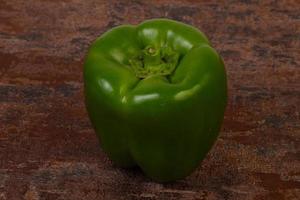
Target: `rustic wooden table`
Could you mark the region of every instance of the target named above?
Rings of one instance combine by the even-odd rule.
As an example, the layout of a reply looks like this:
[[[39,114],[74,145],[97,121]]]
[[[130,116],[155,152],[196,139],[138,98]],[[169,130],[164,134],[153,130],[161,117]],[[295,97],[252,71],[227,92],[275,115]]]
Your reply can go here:
[[[300,1],[229,1],[221,4],[211,1],[183,0],[130,1],[88,0],[37,1],[0,0],[0,200],[85,199],[89,200],[122,199],[246,199],[284,199],[293,200],[300,199],[300,52]],[[82,72],[84,56],[91,41],[104,32],[114,26],[126,23],[136,24],[146,19],[156,17],[167,17],[188,23],[199,28],[208,35],[213,45],[224,58],[228,74],[229,90],[229,103],[221,133],[214,147],[198,169],[186,179],[167,184],[158,184],[144,177],[138,169],[126,170],[114,166],[103,152],[88,119],[84,105]]]

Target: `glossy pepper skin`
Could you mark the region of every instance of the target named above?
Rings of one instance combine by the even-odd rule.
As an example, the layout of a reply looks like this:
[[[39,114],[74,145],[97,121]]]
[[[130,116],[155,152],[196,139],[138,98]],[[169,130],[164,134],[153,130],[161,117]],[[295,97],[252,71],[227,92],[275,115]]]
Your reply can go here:
[[[87,110],[91,121],[100,140],[102,148],[115,163],[122,167],[129,167],[138,165],[146,175],[155,180],[161,182],[171,181],[183,178],[188,175],[198,166],[212,146],[218,135],[223,118],[227,99],[227,87],[226,74],[223,61],[216,51],[211,46],[205,35],[196,28],[176,21],[165,19],[152,19],[144,22],[136,26],[124,25],[113,28],[102,35],[91,45],[84,64],[84,84]]]

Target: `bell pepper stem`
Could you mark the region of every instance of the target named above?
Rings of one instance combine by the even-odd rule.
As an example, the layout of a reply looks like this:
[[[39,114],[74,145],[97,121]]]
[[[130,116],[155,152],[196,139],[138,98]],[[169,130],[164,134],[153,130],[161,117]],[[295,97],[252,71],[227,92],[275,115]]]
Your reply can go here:
[[[176,52],[172,49],[168,47],[163,47],[159,48],[152,46],[147,46],[142,52],[139,56],[135,56],[135,57],[129,60],[132,69],[135,73],[138,78],[145,78],[154,75],[159,75],[166,76],[172,74],[176,67],[179,59],[179,53]]]

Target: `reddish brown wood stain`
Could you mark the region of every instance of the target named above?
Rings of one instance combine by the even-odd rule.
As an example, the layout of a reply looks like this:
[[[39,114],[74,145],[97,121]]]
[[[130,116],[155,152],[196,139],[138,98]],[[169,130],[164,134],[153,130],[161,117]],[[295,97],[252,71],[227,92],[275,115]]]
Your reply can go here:
[[[226,2],[189,0],[123,1],[94,0],[38,1],[34,0],[20,1],[13,0],[9,1],[0,0],[0,200],[85,199],[219,199],[284,199],[293,200],[300,199],[300,107],[300,77],[299,52],[300,46],[299,11],[300,3],[296,1],[231,1]],[[120,24],[137,23],[153,17],[166,17],[186,22],[199,28],[208,35],[213,45],[224,58],[228,75],[229,93],[229,101],[221,134],[216,144],[202,164],[193,174],[183,180],[168,184],[158,184],[144,177],[138,169],[126,170],[114,166],[101,149],[87,116],[84,105],[82,72],[84,56],[90,43],[99,35],[112,27]]]

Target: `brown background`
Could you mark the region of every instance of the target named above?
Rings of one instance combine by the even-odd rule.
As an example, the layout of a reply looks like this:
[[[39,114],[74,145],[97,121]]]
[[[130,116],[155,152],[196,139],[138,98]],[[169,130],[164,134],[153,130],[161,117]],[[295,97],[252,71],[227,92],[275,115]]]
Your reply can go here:
[[[218,2],[190,0],[125,1],[67,0],[59,1],[43,0],[0,0],[0,200],[85,199],[210,199],[268,199],[272,200],[283,199],[293,200],[300,199],[300,82],[300,24],[299,1],[261,1],[251,0]],[[126,170],[118,168],[111,163],[101,149],[88,119],[84,104],[82,70],[83,59],[89,44],[98,36],[113,26],[129,23],[135,24],[152,17],[167,17],[188,23],[197,27],[207,34],[214,46],[224,58],[228,74],[229,90],[229,102],[222,131],[216,144],[202,164],[193,174],[183,180],[168,184],[158,184],[144,177],[138,169]]]

